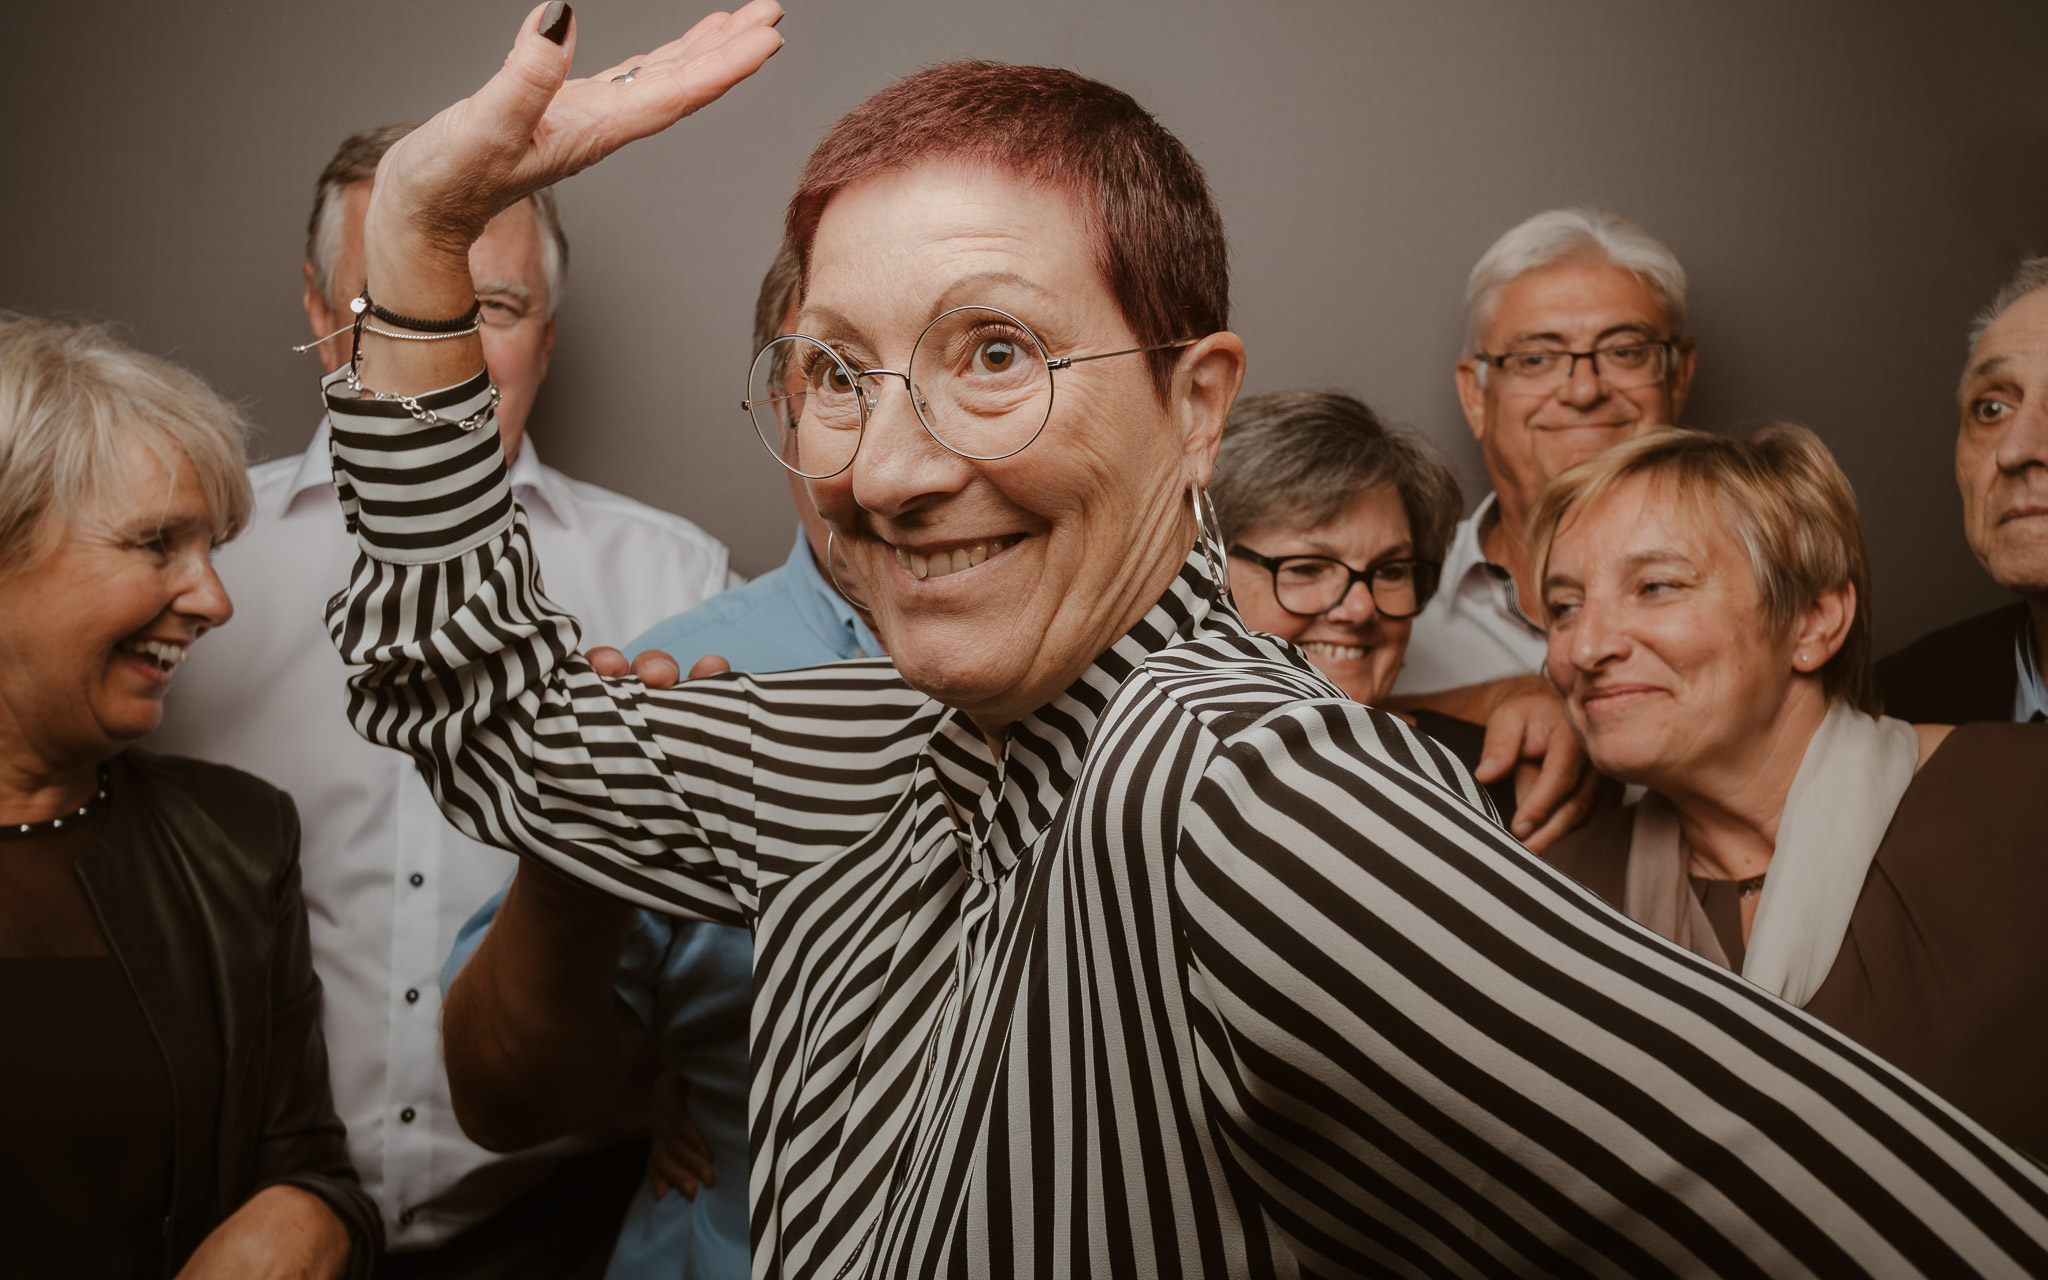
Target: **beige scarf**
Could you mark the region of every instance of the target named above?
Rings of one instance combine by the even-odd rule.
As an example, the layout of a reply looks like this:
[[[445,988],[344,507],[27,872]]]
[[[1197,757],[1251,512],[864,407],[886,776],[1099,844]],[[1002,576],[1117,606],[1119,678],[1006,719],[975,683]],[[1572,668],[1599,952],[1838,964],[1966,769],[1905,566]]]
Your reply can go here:
[[[1874,854],[1915,772],[1919,744],[1911,725],[1896,719],[1871,717],[1836,702],[1808,744],[1780,817],[1775,848],[1746,948],[1742,976],[1796,1005],[1804,1005],[1822,985],[1840,948]],[[1731,967],[1691,886],[1675,808],[1653,791],[1637,807],[1625,881],[1624,910],[1629,917],[1722,967]]]

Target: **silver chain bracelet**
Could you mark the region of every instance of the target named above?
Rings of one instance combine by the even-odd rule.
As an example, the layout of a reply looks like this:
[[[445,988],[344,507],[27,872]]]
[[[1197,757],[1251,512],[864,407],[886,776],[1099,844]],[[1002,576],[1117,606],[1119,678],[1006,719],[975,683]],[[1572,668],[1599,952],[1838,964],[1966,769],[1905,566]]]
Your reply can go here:
[[[375,400],[396,402],[407,411],[410,416],[424,425],[433,426],[447,422],[437,412],[422,405],[417,398],[395,393],[371,390],[363,386],[357,375],[357,360],[353,357],[347,366],[346,381],[353,392]],[[500,403],[500,393],[495,383],[490,383],[488,403],[472,414],[454,423],[465,432],[473,432],[483,424]]]
[[[362,327],[364,332],[391,339],[414,341],[437,341],[463,337],[478,333],[481,327],[480,323],[467,328],[444,333],[407,334],[385,329],[365,323]]]

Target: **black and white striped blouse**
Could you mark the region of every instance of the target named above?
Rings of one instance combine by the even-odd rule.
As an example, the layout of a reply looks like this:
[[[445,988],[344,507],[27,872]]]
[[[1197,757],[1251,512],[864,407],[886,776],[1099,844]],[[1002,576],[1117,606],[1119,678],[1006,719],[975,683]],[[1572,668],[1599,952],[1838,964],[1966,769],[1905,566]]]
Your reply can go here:
[[[700,681],[664,693],[598,677],[579,659],[577,626],[547,602],[493,432],[429,427],[329,380],[337,482],[365,552],[329,620],[346,659],[369,668],[351,682],[351,716],[364,735],[416,755],[456,824],[640,904],[753,927],[757,943],[750,1102],[753,1271],[759,1277],[982,1275],[2048,1275],[2048,1177],[1957,1112],[1818,1022],[1632,925],[1530,858],[1487,817],[1472,782],[1446,753],[1399,722],[1344,699],[1288,647],[1246,631],[1192,560],[1148,615],[1058,698],[1012,728],[999,759],[965,717],[908,688],[884,661]],[[482,378],[425,400],[457,418],[482,404]]]

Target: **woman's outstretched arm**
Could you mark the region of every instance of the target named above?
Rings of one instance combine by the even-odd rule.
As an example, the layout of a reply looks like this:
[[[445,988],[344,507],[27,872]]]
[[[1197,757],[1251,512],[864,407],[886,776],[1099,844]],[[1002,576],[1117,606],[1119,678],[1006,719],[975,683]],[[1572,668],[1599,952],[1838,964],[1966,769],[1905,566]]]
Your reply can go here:
[[[1222,1119],[1222,1142],[1278,1227],[1326,1274],[1756,1275],[2048,1275],[2048,1174],[1947,1104],[1814,1018],[1630,923],[1529,855],[1463,801],[1419,776],[1397,749],[1404,737],[1374,711],[1334,703],[1297,705],[1228,737],[1197,787],[1176,858],[1175,901],[1185,941],[1203,1081]]]

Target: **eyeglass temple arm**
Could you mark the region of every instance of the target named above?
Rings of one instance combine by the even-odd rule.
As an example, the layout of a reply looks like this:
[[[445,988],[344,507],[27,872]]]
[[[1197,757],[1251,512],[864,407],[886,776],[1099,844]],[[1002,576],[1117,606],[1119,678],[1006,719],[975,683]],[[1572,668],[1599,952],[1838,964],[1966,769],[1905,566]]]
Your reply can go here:
[[[1075,364],[1130,354],[1138,354],[1185,347],[1195,344],[1201,339],[1186,339],[1138,348],[1096,354],[1055,358],[1047,360],[1047,367],[1052,370],[1061,370]]]

